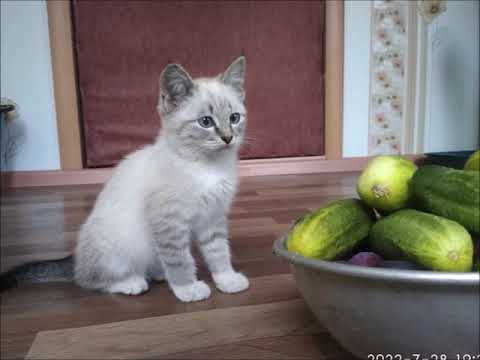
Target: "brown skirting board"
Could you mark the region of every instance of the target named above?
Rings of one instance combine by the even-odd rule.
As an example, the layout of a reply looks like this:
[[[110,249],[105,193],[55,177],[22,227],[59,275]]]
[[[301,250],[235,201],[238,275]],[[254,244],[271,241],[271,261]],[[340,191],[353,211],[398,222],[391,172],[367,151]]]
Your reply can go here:
[[[295,174],[345,172],[361,171],[372,157],[365,157],[345,158],[337,160],[327,160],[322,156],[246,160],[239,161],[239,176],[281,175]],[[112,168],[103,168],[101,169],[65,170],[43,171],[25,171],[7,172],[2,174],[2,183],[5,188],[12,188],[45,186],[73,185],[92,184],[100,184],[105,182],[110,176],[112,172]],[[418,155],[405,156],[415,160],[422,158]]]

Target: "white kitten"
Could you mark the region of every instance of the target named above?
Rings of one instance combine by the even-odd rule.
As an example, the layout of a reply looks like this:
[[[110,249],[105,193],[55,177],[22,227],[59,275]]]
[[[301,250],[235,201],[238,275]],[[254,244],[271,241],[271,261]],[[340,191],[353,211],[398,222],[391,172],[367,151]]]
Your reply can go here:
[[[190,250],[193,241],[199,248],[211,272],[216,286],[223,292],[233,293],[247,289],[249,285],[247,278],[232,268],[228,241],[227,216],[237,185],[236,162],[246,126],[246,110],[244,104],[244,85],[245,59],[240,57],[222,74],[215,78],[193,79],[181,66],[173,64],[167,66],[160,76],[160,95],[158,108],[162,121],[162,130],[155,143],[131,154],[117,166],[112,177],[100,194],[90,215],[81,229],[75,253],[75,281],[83,287],[133,295],[147,291],[149,279],[159,280],[166,279],[177,298],[185,302],[205,299],[211,294],[207,283],[197,280],[195,263]]]

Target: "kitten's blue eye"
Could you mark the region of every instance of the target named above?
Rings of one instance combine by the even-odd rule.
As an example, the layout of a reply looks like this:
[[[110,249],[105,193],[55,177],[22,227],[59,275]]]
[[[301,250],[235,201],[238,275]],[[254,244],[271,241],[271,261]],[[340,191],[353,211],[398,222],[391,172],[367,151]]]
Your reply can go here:
[[[231,124],[238,124],[240,120],[241,117],[239,113],[232,113],[230,116],[230,120]]]
[[[213,126],[214,126],[214,122],[212,117],[208,116],[204,116],[198,120],[199,125],[205,128],[209,128]]]

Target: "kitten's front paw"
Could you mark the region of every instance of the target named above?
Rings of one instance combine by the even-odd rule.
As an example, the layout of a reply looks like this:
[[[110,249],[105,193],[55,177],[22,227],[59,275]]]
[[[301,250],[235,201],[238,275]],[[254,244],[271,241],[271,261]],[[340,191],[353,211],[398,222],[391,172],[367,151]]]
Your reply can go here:
[[[209,297],[211,293],[209,286],[205,282],[201,281],[195,281],[194,283],[186,285],[178,286],[171,286],[171,288],[178,299],[184,302],[188,302],[197,301],[203,300]]]
[[[242,274],[238,272],[230,271],[232,272],[227,272],[212,274],[215,283],[218,289],[226,293],[235,293],[240,292],[246,290],[249,286],[249,282],[247,278]]]
[[[115,282],[116,283],[111,284],[107,291],[111,293],[121,293],[127,295],[137,295],[142,293],[148,290],[148,284],[146,280],[142,277],[138,276],[133,276],[123,280]]]

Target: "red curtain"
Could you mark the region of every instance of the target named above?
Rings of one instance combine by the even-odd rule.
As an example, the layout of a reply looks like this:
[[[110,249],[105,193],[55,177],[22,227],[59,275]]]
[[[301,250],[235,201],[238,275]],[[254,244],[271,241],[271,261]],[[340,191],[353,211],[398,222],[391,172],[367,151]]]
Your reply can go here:
[[[152,142],[160,127],[160,121],[156,109],[158,94],[158,78],[165,65],[170,62],[181,63],[194,77],[215,75],[222,71],[240,54],[247,57],[247,107],[249,112],[248,141],[241,154],[241,158],[258,158],[323,155],[324,149],[324,2],[302,1],[127,1],[76,1],[72,2],[74,33],[86,167],[110,166],[117,162],[126,154],[146,143]]]

